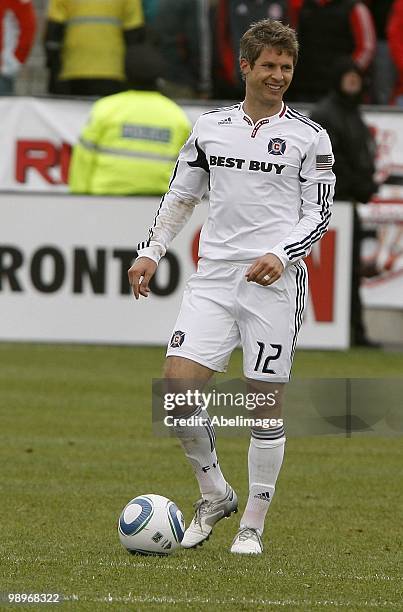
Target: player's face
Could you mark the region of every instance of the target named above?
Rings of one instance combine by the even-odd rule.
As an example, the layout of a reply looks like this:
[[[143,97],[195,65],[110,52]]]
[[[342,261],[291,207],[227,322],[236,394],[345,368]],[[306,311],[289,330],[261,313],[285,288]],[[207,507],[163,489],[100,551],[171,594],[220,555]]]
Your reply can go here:
[[[265,47],[252,68],[250,64],[247,60],[242,58],[240,64],[242,72],[245,76],[247,97],[252,96],[258,102],[272,106],[277,103],[280,103],[292,80],[294,69],[293,57],[286,52],[276,48],[270,47]]]

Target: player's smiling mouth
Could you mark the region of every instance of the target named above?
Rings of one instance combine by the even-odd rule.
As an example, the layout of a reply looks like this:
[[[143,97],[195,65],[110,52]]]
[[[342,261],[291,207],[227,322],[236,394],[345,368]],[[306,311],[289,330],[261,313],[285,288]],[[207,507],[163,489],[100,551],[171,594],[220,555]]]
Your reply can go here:
[[[276,91],[276,92],[281,90],[282,89],[282,85],[278,84],[269,83],[265,83],[265,86],[272,91]]]

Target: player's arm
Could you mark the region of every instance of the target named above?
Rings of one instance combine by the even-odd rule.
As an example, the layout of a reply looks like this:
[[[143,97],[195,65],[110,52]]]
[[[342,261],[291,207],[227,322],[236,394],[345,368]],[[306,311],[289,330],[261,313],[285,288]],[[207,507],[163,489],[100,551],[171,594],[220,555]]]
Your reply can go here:
[[[329,137],[325,130],[321,130],[309,148],[301,164],[300,176],[301,192],[301,205],[300,220],[287,237],[270,250],[282,263],[284,267],[295,263],[309,254],[314,243],[320,239],[327,231],[331,215],[331,206],[333,201],[335,181],[335,176],[332,170],[334,158]]]
[[[168,191],[162,198],[147,239],[138,245],[138,257],[128,272],[129,280],[136,300],[140,295],[147,297],[149,290],[149,282],[155,271],[160,260],[164,255],[170,243],[179,233],[191,216],[194,208],[201,200],[208,188],[209,174],[209,169],[206,157],[199,136],[199,127],[197,122],[191,134],[180,153],[172,175]]]

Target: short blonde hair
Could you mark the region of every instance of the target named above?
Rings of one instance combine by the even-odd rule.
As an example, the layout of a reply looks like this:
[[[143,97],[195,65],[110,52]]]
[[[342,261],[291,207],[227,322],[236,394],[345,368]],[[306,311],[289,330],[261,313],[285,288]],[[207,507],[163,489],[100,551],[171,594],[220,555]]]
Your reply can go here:
[[[260,55],[264,48],[271,47],[285,52],[293,57],[294,67],[298,59],[298,51],[299,47],[295,30],[288,26],[278,21],[271,19],[265,19],[252,24],[242,37],[240,41],[240,59],[246,59],[252,68]]]

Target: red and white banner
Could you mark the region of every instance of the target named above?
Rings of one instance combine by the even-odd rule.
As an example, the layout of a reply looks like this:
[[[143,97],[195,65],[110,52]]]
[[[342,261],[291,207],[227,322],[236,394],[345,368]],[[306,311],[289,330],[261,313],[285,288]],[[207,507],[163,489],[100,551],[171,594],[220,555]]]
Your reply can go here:
[[[126,344],[166,344],[175,321],[186,279],[195,271],[198,235],[206,214],[206,203],[197,207],[191,219],[160,264],[152,284],[152,296],[135,302],[127,281],[127,271],[135,254],[135,244],[144,237],[158,205],[157,198],[125,198],[67,197],[63,195],[36,195],[0,194],[2,221],[0,225],[0,295],[2,315],[0,319],[0,340],[51,341]],[[330,230],[321,242],[315,247],[307,261],[310,277],[310,293],[308,309],[300,337],[300,347],[345,349],[349,343],[349,326],[351,239],[351,206],[338,203],[335,207]]]
[[[0,102],[0,115],[2,119],[2,129],[0,133],[0,191],[67,191],[67,179],[71,148],[77,141],[81,130],[88,118],[92,104],[88,101],[22,97],[1,97]],[[375,134],[377,145],[377,155],[378,177],[383,184],[380,194],[381,199],[403,197],[403,111],[382,112],[372,111],[363,113]],[[184,110],[192,122],[203,112],[211,108],[206,106],[183,105]]]
[[[367,229],[373,229],[374,236],[364,239],[362,253],[362,266],[363,278],[361,291],[365,306],[373,308],[396,309],[403,310],[403,200],[387,200],[359,206],[359,213]]]
[[[67,179],[72,145],[77,141],[79,134],[89,115],[91,103],[87,101],[53,100],[39,98],[3,97],[0,101],[0,115],[2,119],[2,128],[0,132],[0,191],[33,191],[67,192]]]

